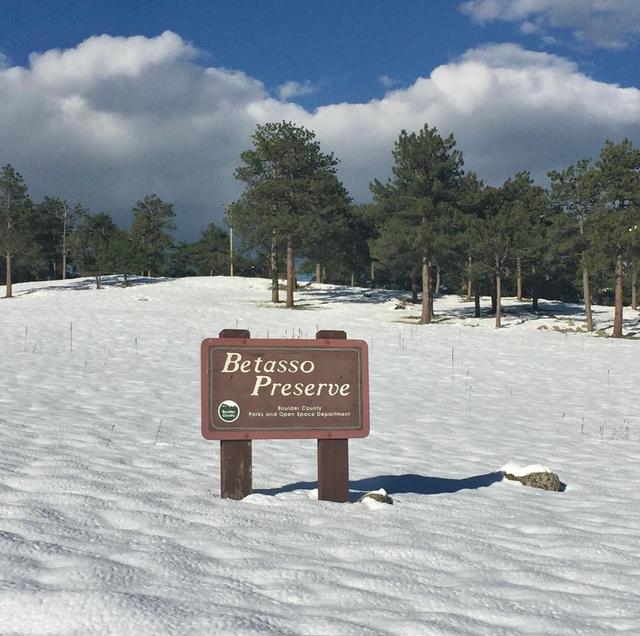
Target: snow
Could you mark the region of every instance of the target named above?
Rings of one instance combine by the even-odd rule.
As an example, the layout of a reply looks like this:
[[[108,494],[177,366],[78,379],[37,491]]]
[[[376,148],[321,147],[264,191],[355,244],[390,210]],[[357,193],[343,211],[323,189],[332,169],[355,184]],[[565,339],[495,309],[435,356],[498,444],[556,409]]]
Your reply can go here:
[[[504,473],[510,474],[517,477],[525,476],[534,473],[549,473],[553,472],[549,467],[536,464],[533,464],[525,466],[521,466],[513,462],[509,462],[499,469]]]
[[[437,323],[426,327],[415,324],[420,308],[395,309],[397,293],[314,285],[300,294],[296,312],[269,305],[268,280],[216,278],[142,280],[125,290],[110,279],[106,289],[97,292],[89,279],[16,285],[16,299],[0,300],[0,635],[293,634],[583,634],[640,633],[640,442],[638,341],[614,340],[579,331],[583,319],[579,307],[542,301],[537,315],[507,299],[504,330],[494,330],[492,318],[473,318],[473,306],[451,295],[436,299]],[[309,440],[253,442],[253,494],[240,502],[219,498],[219,445],[201,438],[199,416],[199,346],[202,339],[232,327],[248,328],[255,337],[313,337],[317,329],[341,329],[370,343],[371,436],[350,442],[351,499],[384,488],[395,504],[353,505],[317,501],[315,441]],[[530,470],[531,466],[555,471],[568,486],[564,493],[512,487],[501,479],[506,466]],[[611,323],[611,308],[596,307],[594,317],[605,333]],[[638,331],[638,314],[625,309],[626,331]]]

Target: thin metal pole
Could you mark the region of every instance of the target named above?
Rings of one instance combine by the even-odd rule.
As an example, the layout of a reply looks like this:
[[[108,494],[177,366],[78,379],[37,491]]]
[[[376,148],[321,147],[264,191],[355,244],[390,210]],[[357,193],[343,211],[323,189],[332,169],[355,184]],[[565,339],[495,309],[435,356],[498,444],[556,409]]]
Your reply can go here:
[[[229,247],[230,269],[230,276],[233,277],[234,275],[233,250],[233,223],[232,212],[233,211],[229,210]]]

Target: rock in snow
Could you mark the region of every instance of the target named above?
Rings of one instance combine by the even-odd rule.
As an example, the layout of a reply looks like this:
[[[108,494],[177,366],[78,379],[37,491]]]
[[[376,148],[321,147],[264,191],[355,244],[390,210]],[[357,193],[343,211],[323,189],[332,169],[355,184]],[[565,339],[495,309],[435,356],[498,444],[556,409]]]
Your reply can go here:
[[[372,500],[380,503],[393,505],[393,500],[387,493],[384,489],[380,489],[375,491],[371,491],[363,495],[358,499],[358,503],[362,503],[369,502],[366,500]]]
[[[517,476],[509,473],[505,473],[505,478],[512,481],[517,481],[526,486],[557,492],[564,490],[563,485],[557,474],[550,472],[534,472],[521,476]]]

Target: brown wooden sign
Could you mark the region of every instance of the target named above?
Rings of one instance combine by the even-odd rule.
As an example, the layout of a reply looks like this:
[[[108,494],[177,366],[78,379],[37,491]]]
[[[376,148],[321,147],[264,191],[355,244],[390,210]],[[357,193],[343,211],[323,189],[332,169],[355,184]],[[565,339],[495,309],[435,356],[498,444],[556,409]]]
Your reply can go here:
[[[202,433],[205,438],[216,440],[282,439],[294,438],[343,439],[368,436],[369,429],[368,349],[365,341],[338,339],[286,339],[211,338],[203,341],[201,348],[202,388]]]

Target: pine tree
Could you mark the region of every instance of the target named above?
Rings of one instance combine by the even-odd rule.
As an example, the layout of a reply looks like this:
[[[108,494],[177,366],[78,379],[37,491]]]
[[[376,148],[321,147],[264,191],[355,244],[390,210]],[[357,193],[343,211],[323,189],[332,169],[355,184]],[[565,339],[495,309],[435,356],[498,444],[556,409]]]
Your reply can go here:
[[[82,206],[78,205],[71,207],[68,202],[57,197],[45,196],[42,202],[35,205],[33,209],[34,221],[36,229],[36,239],[46,263],[45,275],[66,279],[68,267],[67,262],[70,250],[71,239],[76,224],[86,211]]]
[[[174,241],[168,231],[175,229],[174,219],[175,213],[172,204],[164,202],[156,194],[151,194],[138,201],[133,208],[133,216],[131,228],[131,233],[138,250],[139,268],[149,276],[163,272],[167,264],[168,252]]]
[[[458,203],[460,211],[460,223],[462,230],[457,244],[459,268],[464,279],[464,286],[466,293],[466,301],[470,302],[473,295],[475,303],[475,317],[480,318],[480,302],[481,288],[485,284],[488,270],[484,263],[485,256],[483,244],[479,242],[480,226],[495,207],[496,192],[493,188],[489,188],[479,179],[475,173],[467,173],[462,180]]]
[[[105,266],[110,266],[114,273],[122,273],[123,277],[123,287],[129,287],[128,275],[138,270],[139,264],[138,244],[130,232],[115,227],[108,236],[108,247],[107,252],[108,256],[105,260]]]
[[[423,294],[421,324],[431,323],[433,313],[432,278],[432,267],[445,260],[449,249],[448,239],[455,211],[463,164],[462,154],[457,148],[453,134],[443,139],[434,128],[425,125],[418,133],[407,133],[404,129],[395,144],[393,152],[394,164],[392,171],[393,175],[386,185],[376,180],[371,185],[375,203],[388,214],[388,219],[380,230],[380,235],[372,249],[377,259],[388,258],[388,247],[394,243],[403,243],[409,248],[409,257],[414,263],[411,272],[415,282],[416,264],[421,274]]]
[[[72,241],[72,254],[75,266],[81,275],[94,276],[97,290],[102,288],[102,276],[114,272],[121,263],[118,263],[118,240],[117,236],[120,231],[107,213],[100,213],[93,215],[86,213],[81,219]]]
[[[502,189],[504,202],[518,219],[518,224],[515,232],[513,261],[510,265],[515,265],[516,279],[516,295],[518,300],[522,300],[526,273],[529,279],[528,286],[532,296],[533,310],[537,309],[540,283],[552,270],[551,248],[549,241],[550,231],[553,226],[553,213],[547,193],[543,188],[535,184],[528,171],[521,171],[505,183]]]
[[[295,278],[294,261],[294,245],[303,250],[308,244],[309,231],[316,223],[314,216],[327,207],[328,200],[339,205],[347,205],[346,191],[335,175],[337,161],[333,155],[322,152],[313,132],[288,122],[260,124],[252,134],[253,148],[240,154],[242,163],[235,171],[234,176],[246,186],[241,198],[230,206],[234,227],[243,240],[252,248],[262,248],[270,252],[274,292],[271,300],[277,299],[277,251],[279,245],[286,244],[287,264],[287,307],[293,307]]]
[[[224,230],[211,222],[203,232],[200,238],[193,246],[193,263],[198,274],[212,276],[226,274],[229,270],[229,236]]]
[[[301,239],[300,246],[297,253],[315,264],[317,283],[322,281],[322,271],[327,268],[334,273],[343,267],[350,269],[352,264],[347,264],[348,254],[352,257],[357,234],[352,233],[357,230],[347,191],[332,173],[320,176],[311,183],[313,199],[317,202],[312,213],[308,217],[305,223],[305,232]]]
[[[13,275],[12,270],[16,257],[29,254],[33,257],[37,251],[35,240],[35,233],[31,217],[32,205],[28,195],[27,187],[22,176],[8,163],[2,169],[0,173],[0,251],[5,259],[6,273],[6,289],[5,298],[12,298],[12,291]]]
[[[602,195],[601,206],[598,217],[599,238],[614,258],[615,302],[613,337],[620,338],[623,334],[623,281],[625,256],[632,260],[635,253],[634,247],[635,243],[632,229],[637,215],[637,208],[640,203],[640,150],[634,148],[632,143],[628,138],[619,143],[605,142],[596,166]]]
[[[588,233],[590,229],[589,218],[591,214],[597,207],[599,196],[595,171],[589,159],[583,159],[561,171],[551,171],[549,175],[551,182],[551,198],[554,203],[575,219],[579,229],[579,243],[580,261],[582,273],[582,291],[587,329],[590,333],[594,329],[591,305],[591,296],[590,273],[594,267],[593,256],[587,249],[589,242]]]

